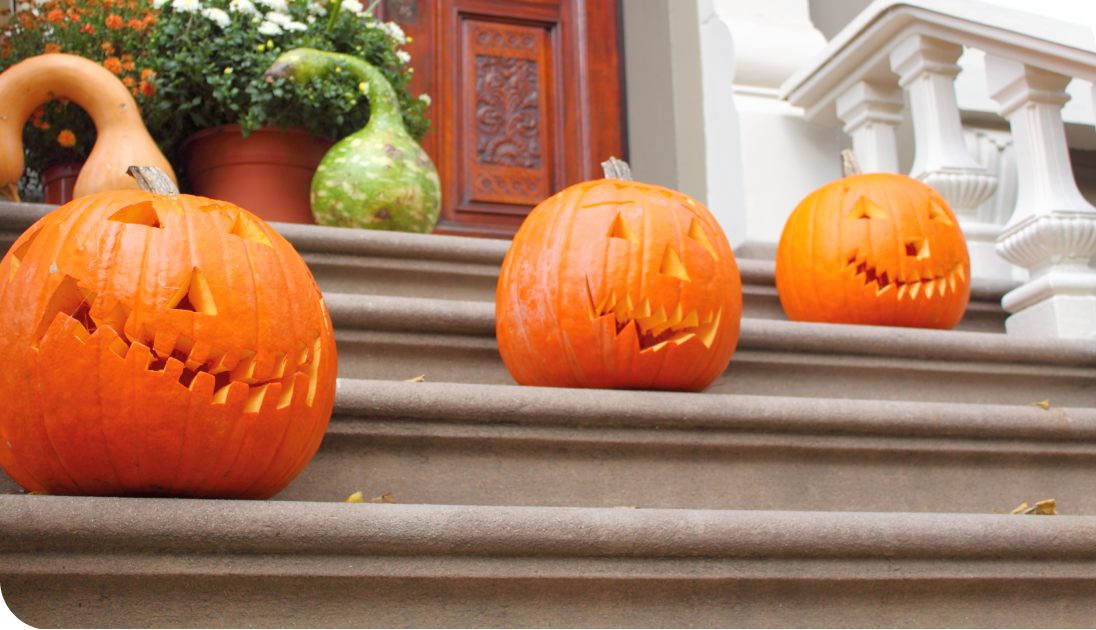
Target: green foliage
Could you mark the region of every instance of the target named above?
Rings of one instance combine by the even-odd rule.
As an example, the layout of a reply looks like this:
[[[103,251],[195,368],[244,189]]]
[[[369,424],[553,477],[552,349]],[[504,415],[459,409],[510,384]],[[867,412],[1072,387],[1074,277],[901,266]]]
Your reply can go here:
[[[352,77],[336,75],[303,85],[282,80],[269,83],[262,76],[280,53],[300,46],[361,56],[379,69],[395,89],[407,130],[418,141],[428,132],[428,98],[413,98],[406,88],[412,74],[407,53],[398,48],[408,40],[396,24],[379,22],[356,0],[264,0],[102,0],[61,0],[17,2],[15,12],[0,28],[0,71],[29,57],[48,52],[74,53],[101,63],[125,82],[135,97],[149,131],[180,174],[184,171],[178,147],[194,131],[231,123],[241,124],[246,132],[262,126],[305,126],[314,135],[337,140],[363,127],[369,119],[369,106]],[[38,172],[57,162],[85,160],[96,140],[94,124],[83,110],[72,104],[52,100],[39,110],[25,128],[24,139],[28,170]],[[59,142],[61,132],[67,130],[74,136]]]

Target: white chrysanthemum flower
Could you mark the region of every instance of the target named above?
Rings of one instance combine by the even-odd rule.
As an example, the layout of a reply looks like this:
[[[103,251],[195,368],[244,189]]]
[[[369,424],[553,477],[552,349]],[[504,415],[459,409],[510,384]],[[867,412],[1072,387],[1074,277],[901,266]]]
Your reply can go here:
[[[289,10],[286,0],[258,0],[259,3],[272,10],[287,13]]]
[[[403,50],[397,50],[396,53],[397,58],[404,64],[409,63],[411,59],[411,55],[407,52]]]
[[[253,15],[258,14],[258,10],[250,0],[232,0],[229,5],[229,9],[236,12]]]
[[[341,4],[341,9],[355,13],[361,12],[364,8],[361,2],[357,0],[344,0]]]
[[[396,22],[388,22],[384,24],[385,31],[386,29],[390,35],[398,44],[402,45],[406,43],[407,39],[405,34],[401,27]]]
[[[171,5],[174,10],[185,13],[198,13],[201,9],[201,3],[197,0],[173,0]]]
[[[323,16],[327,13],[325,8],[321,5],[315,2],[309,2],[307,5],[308,12],[312,15],[316,15]]]
[[[28,2],[24,2],[17,5],[16,12],[28,11],[32,9],[32,5]]]
[[[308,24],[314,24],[316,21],[316,17],[312,15],[306,16],[306,20]]]
[[[282,28],[276,23],[268,21],[263,21],[257,29],[259,33],[270,36],[283,34]]]
[[[231,18],[226,12],[218,8],[208,8],[202,10],[202,15],[215,23],[222,29],[231,24]]]
[[[295,31],[302,32],[307,30],[308,26],[302,22],[292,21],[284,25],[284,29],[287,31]]]
[[[272,11],[266,13],[265,18],[268,21],[276,23],[280,26],[284,26],[292,22],[292,17],[286,14]]]
[[[428,107],[431,105],[432,101],[431,97],[427,94],[423,94],[419,95],[418,99],[424,102]]]

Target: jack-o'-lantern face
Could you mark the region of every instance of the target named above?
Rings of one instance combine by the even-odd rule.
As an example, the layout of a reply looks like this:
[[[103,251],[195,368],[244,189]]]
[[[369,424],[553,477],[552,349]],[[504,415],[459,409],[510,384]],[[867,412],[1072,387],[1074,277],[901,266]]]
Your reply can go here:
[[[969,299],[969,258],[963,234],[951,209],[933,188],[906,176],[887,174],[867,174],[848,177],[818,189],[799,204],[787,223],[778,248],[776,274],[777,288],[786,313],[793,320],[953,329],[962,317]]]
[[[601,180],[573,186],[538,206],[522,226],[503,266],[496,303],[497,334],[503,359],[518,383],[557,386],[702,390],[723,372],[736,346],[741,312],[741,286],[733,252],[711,214],[688,196],[660,187],[619,180]]]
[[[259,219],[231,204],[189,195],[156,195],[140,191],[116,191],[83,197],[45,216],[19,239],[0,265],[0,392],[0,463],[24,488],[66,494],[264,498],[274,495],[292,480],[317,450],[333,406],[336,359],[330,319],[312,277],[292,246]]]

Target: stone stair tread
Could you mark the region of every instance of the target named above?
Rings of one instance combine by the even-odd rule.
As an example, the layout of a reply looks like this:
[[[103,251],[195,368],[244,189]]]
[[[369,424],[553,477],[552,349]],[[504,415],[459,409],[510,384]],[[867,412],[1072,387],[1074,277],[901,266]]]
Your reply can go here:
[[[482,625],[487,618],[502,626],[706,625],[877,625],[885,621],[941,626],[977,619],[979,625],[1084,625],[1094,612],[1092,593],[1096,583],[1096,516],[1041,517],[981,514],[732,511],[365,504],[4,496],[0,498],[0,565],[6,602],[23,620],[36,625],[231,625],[235,626]]]
[[[991,333],[784,321],[768,319],[742,318],[738,349],[898,357],[939,360],[992,361],[1069,366],[1096,366],[1096,340],[1015,337]],[[493,337],[495,328],[495,310],[493,304],[485,302],[328,293],[324,297],[336,328],[456,334]]]

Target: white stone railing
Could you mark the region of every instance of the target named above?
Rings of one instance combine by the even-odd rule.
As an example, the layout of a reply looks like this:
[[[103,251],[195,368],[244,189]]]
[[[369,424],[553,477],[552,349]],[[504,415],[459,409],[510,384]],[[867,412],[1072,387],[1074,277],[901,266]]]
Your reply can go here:
[[[1065,337],[1096,337],[1096,271],[1086,265],[1096,251],[1096,209],[1081,196],[1073,176],[1060,109],[1070,99],[1064,90],[1073,77],[1096,82],[1096,41],[1090,28],[971,0],[876,0],[838,35],[816,59],[783,83],[780,96],[803,109],[809,122],[844,126],[865,171],[898,172],[898,159],[895,129],[902,120],[899,114],[907,98],[914,128],[915,158],[910,174],[936,188],[955,210],[969,245],[973,276],[998,277],[1010,273],[1009,263],[1028,269],[1029,281],[1004,297],[1003,306],[1012,314],[1005,327],[1012,334]],[[964,46],[985,51],[987,90],[1010,125],[1017,173],[1015,210],[1008,219],[985,208],[999,183],[997,168],[992,172],[972,157],[966,148],[953,84]]]

